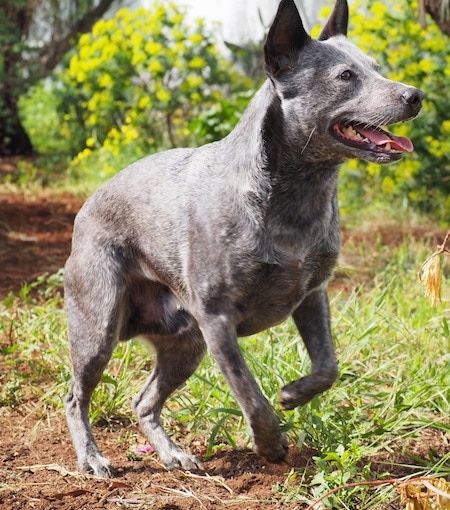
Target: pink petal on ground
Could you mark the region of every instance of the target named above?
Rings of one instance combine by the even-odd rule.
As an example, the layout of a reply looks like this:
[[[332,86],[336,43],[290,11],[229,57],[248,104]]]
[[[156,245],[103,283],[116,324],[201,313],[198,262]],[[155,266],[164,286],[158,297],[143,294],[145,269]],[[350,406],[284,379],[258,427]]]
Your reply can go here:
[[[150,445],[145,445],[143,446],[137,446],[136,448],[136,452],[141,455],[153,452],[154,450],[154,448]]]

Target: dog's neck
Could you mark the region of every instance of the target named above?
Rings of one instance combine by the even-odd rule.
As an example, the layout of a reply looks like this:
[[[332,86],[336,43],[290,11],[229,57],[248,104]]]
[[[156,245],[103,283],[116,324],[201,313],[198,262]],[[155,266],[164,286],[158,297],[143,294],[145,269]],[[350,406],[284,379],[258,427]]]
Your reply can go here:
[[[231,155],[233,166],[240,173],[251,173],[256,169],[267,174],[274,185],[287,179],[291,185],[293,180],[323,183],[324,176],[336,174],[342,161],[331,159],[327,161],[323,161],[323,155],[317,158],[314,148],[310,142],[313,135],[311,132],[300,133],[300,126],[292,125],[292,120],[287,119],[283,111],[282,101],[269,78],[262,86],[248,106],[234,130],[222,141],[227,144],[227,153]]]
[[[227,144],[227,152],[229,161],[228,172],[231,167],[236,173],[235,185],[241,195],[252,196],[252,203],[258,202],[258,206],[254,213],[265,226],[266,234],[273,238],[273,243],[281,248],[298,245],[298,232],[315,228],[318,223],[334,221],[337,216],[337,179],[340,161],[317,162],[309,154],[308,148],[298,147],[289,138],[280,98],[268,79],[249,105],[237,126],[223,142]],[[304,146],[307,145],[309,135],[305,134]]]

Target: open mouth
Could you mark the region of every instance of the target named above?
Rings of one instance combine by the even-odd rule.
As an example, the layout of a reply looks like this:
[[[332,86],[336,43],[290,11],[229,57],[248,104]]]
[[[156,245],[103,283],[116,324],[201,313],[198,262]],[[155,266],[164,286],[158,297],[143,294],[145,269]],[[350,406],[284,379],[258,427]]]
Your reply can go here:
[[[414,147],[410,139],[406,137],[398,137],[378,127],[355,123],[352,124],[343,122],[334,124],[331,129],[332,135],[339,141],[347,146],[372,152],[387,154],[391,156],[400,155],[405,152],[410,152],[414,151]]]

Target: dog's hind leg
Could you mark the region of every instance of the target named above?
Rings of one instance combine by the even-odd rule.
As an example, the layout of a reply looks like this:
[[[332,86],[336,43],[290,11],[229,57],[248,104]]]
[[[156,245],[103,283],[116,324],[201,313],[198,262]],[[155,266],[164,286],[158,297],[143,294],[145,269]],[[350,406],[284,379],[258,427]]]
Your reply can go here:
[[[88,472],[100,477],[113,477],[113,470],[108,459],[102,455],[93,436],[89,419],[89,405],[91,396],[101,377],[103,371],[111,356],[112,350],[108,344],[97,351],[87,363],[77,360],[74,364],[72,383],[65,400],[67,422],[78,459],[78,470]],[[76,352],[76,348],[72,348],[72,352]],[[80,341],[84,341],[85,337]]]
[[[283,387],[280,394],[280,401],[285,409],[291,409],[308,402],[317,394],[325,391],[331,387],[337,376],[338,370],[331,334],[329,306],[327,294],[325,288],[320,288],[307,296],[293,314],[293,318],[302,337],[312,362],[312,373],[293,382]]]
[[[133,408],[137,416],[141,429],[157,452],[161,461],[168,470],[180,468],[189,470],[200,467],[200,462],[195,456],[187,454],[180,448],[173,443],[162,427],[160,421],[160,414],[164,403],[170,394],[187,380],[194,372],[203,357],[206,347],[201,333],[198,329],[194,328],[187,332],[183,332],[176,336],[148,338],[154,346],[157,354],[155,366],[147,381],[133,400]]]
[[[102,477],[113,477],[113,470],[108,460],[101,453],[94,439],[89,419],[89,405],[92,394],[97,385],[118,341],[120,312],[117,283],[104,266],[93,268],[90,272],[92,278],[73,263],[66,265],[65,288],[65,296],[68,318],[70,347],[73,369],[73,376],[71,385],[65,400],[67,422],[78,459],[78,469]]]

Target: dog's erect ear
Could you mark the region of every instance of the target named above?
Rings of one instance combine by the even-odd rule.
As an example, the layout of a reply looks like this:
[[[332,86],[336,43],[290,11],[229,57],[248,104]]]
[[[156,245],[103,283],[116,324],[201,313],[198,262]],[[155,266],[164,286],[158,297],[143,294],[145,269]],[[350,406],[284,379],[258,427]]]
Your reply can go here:
[[[318,39],[322,41],[334,36],[341,35],[347,36],[349,14],[347,0],[337,0],[333,11],[327,23],[323,29]]]
[[[299,12],[293,0],[281,0],[275,19],[269,31],[264,48],[266,70],[269,75],[275,76],[281,71],[294,65],[297,58],[298,53],[310,39],[304,28]]]

